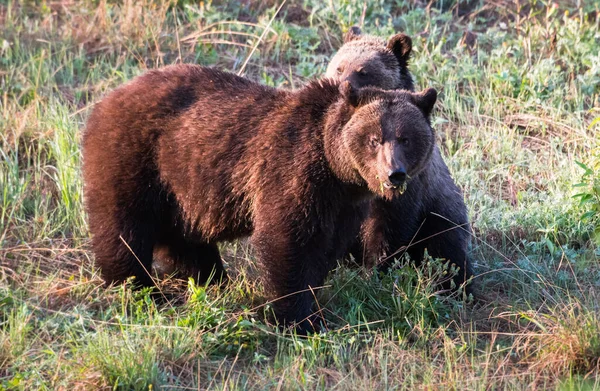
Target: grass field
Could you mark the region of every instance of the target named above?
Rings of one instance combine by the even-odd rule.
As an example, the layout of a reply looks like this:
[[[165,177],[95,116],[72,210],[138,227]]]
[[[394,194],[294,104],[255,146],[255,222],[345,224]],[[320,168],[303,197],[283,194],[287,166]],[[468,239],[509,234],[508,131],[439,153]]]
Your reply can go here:
[[[483,390],[600,390],[600,207],[600,3],[593,0],[403,1],[307,0],[269,1],[22,1],[0,0],[0,390],[194,389]],[[214,66],[243,74],[269,85],[294,88],[323,73],[328,60],[340,45],[343,32],[356,23],[366,32],[386,37],[400,30],[413,37],[414,54],[410,67],[419,88],[434,87],[441,93],[433,119],[443,153],[457,183],[463,188],[473,226],[472,253],[478,302],[437,295],[432,281],[445,270],[433,259],[420,269],[405,262],[389,276],[339,266],[316,296],[328,322],[328,330],[305,339],[279,330],[265,318],[270,306],[259,280],[260,270],[245,242],[223,245],[232,284],[221,290],[182,281],[167,281],[162,288],[174,300],[157,306],[147,291],[132,291],[127,284],[106,290],[94,266],[83,209],[79,138],[90,108],[108,91],[148,69],[182,61]]]

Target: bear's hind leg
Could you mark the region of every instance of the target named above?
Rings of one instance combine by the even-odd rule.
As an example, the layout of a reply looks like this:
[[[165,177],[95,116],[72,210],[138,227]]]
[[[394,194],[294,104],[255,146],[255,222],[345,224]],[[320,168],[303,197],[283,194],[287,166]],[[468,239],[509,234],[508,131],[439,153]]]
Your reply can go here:
[[[148,286],[153,286],[154,282],[150,274],[151,268],[154,239],[153,225],[149,222],[142,221],[115,232],[107,227],[112,225],[103,226],[102,229],[92,230],[94,234],[92,240],[96,263],[99,267],[103,278],[107,284],[125,281],[128,277],[135,276],[135,285]]]

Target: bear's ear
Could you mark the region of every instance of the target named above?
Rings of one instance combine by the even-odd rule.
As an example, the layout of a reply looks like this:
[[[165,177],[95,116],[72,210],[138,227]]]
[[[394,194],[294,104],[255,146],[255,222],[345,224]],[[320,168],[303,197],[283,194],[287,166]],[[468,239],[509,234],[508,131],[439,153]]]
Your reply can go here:
[[[354,107],[357,107],[359,103],[359,95],[357,89],[353,87],[351,83],[346,80],[341,83],[339,89],[342,96],[347,103]]]
[[[387,48],[392,51],[398,60],[401,67],[407,67],[408,63],[412,49],[412,41],[410,37],[405,34],[401,33],[395,35],[391,37],[387,44]]]
[[[437,92],[434,88],[429,88],[419,93],[412,93],[413,100],[416,106],[424,113],[426,117],[430,117],[429,116],[432,110],[437,99]]]
[[[360,39],[362,33],[361,29],[357,26],[353,26],[345,33],[343,43],[347,43],[354,40]]]

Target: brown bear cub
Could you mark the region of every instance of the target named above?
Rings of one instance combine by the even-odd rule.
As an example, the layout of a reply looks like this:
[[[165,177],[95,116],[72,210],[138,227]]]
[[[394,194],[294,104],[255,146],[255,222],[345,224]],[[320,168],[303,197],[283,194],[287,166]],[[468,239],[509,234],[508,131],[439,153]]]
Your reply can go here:
[[[83,137],[85,198],[96,261],[106,282],[119,282],[132,275],[143,285],[153,285],[150,273],[155,251],[171,257],[183,276],[190,275],[204,282],[213,273],[224,279],[224,270],[216,243],[248,236],[265,270],[267,285],[277,299],[273,304],[276,317],[283,324],[297,324],[301,333],[313,329],[313,288],[321,287],[327,274],[355,238],[375,196],[391,199],[408,177],[415,177],[426,167],[434,145],[434,134],[429,122],[429,115],[436,100],[436,91],[431,89],[419,94],[370,88],[355,90],[349,82],[315,81],[297,91],[274,89],[228,73],[192,65],[178,65],[148,72],[114,91],[95,106]]]
[[[385,90],[400,89],[414,91],[414,85],[412,77],[408,69],[408,63],[412,49],[412,40],[406,34],[396,34],[387,42],[381,38],[369,35],[363,35],[359,27],[354,26],[344,35],[344,44],[330,61],[326,71],[327,77],[350,81],[355,88],[366,86],[376,86]]]
[[[421,262],[426,248],[432,258],[442,258],[450,261],[460,268],[454,279],[455,286],[460,286],[472,276],[472,267],[467,255],[470,232],[467,210],[462,193],[454,182],[436,144],[429,164],[419,174],[408,179],[406,192],[393,200],[377,199],[372,202],[372,210],[362,228],[361,239],[352,246],[351,253],[358,262],[369,266],[378,261],[385,270],[395,258],[402,256],[404,247],[412,260]],[[354,27],[344,36],[344,44],[332,59],[326,71],[326,76],[351,82],[354,87],[373,86],[385,89],[396,89],[415,90],[408,67],[412,46],[411,38],[403,34],[397,34],[387,42],[380,38],[361,34],[359,27]],[[448,289],[452,284],[448,281],[442,285]],[[469,284],[466,291],[472,291]]]

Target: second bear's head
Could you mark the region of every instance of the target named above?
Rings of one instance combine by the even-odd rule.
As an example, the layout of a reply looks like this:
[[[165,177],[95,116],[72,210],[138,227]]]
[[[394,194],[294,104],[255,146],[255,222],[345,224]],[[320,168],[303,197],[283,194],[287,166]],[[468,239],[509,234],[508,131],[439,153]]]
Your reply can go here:
[[[368,188],[371,193],[389,199],[403,192],[410,183],[410,178],[418,174],[429,162],[435,143],[434,132],[430,125],[429,117],[437,98],[437,91],[431,88],[419,93],[398,90],[386,91],[375,87],[354,88],[350,82],[346,81],[340,85],[340,100],[328,114],[325,137],[327,159],[336,175],[343,181]]]
[[[410,37],[402,33],[394,35],[387,42],[381,38],[369,35],[363,35],[359,27],[354,26],[345,34],[343,45],[331,60],[326,71],[325,76],[333,79],[350,81],[354,87],[375,86],[386,90],[397,89],[414,90],[413,80],[408,70],[408,63],[412,49],[412,42]]]

